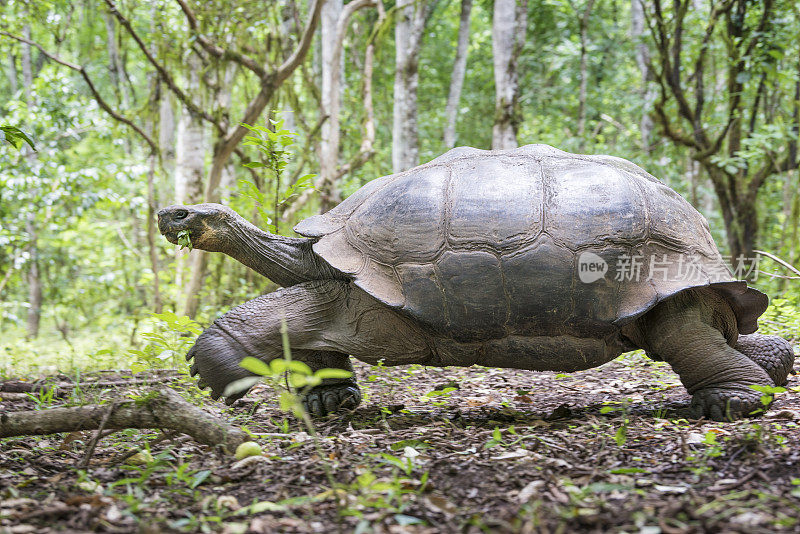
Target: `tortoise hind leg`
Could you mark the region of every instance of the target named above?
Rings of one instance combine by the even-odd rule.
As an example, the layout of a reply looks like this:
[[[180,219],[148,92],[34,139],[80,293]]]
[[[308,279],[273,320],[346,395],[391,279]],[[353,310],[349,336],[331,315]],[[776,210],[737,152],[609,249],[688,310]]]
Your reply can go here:
[[[692,396],[692,414],[696,417],[707,417],[720,421],[735,419],[746,416],[762,408],[761,394],[749,386],[754,385],[774,386],[774,382],[763,368],[728,344],[737,337],[735,316],[726,302],[712,291],[701,289],[689,289],[663,302],[625,328],[624,333],[639,346],[657,358],[668,362],[679,375],[683,384]]]
[[[740,335],[734,348],[755,362],[764,369],[776,385],[781,386],[786,385],[788,376],[793,370],[795,355],[791,344],[780,336],[755,334]]]

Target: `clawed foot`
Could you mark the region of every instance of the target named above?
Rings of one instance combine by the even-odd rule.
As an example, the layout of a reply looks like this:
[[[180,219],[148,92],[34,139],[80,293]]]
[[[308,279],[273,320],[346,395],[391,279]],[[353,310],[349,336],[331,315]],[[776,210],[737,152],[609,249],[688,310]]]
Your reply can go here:
[[[302,399],[303,405],[307,412],[314,417],[321,417],[339,411],[355,409],[361,403],[361,395],[359,387],[353,382],[347,382],[335,384],[317,386],[311,389]]]
[[[730,388],[710,387],[696,391],[693,395],[691,405],[691,415],[696,418],[706,417],[715,421],[731,421],[752,415],[755,412],[767,408],[761,403],[762,393],[744,386]]]

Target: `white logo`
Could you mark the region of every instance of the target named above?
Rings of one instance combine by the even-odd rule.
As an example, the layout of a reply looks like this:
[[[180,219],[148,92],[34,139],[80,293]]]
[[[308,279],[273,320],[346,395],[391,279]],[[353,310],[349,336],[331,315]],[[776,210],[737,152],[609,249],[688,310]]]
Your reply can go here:
[[[609,267],[607,262],[602,258],[596,254],[587,251],[580,254],[578,261],[578,275],[581,282],[589,284],[603,278],[608,271]]]

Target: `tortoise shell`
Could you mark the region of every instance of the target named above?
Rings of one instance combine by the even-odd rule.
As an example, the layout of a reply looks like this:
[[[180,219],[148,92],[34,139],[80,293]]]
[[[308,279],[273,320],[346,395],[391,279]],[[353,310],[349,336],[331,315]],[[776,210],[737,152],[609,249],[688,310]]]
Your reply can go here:
[[[677,193],[631,162],[616,157],[573,155],[546,145],[530,145],[507,151],[488,151],[460,147],[412,170],[372,180],[329,212],[304,220],[294,228],[299,234],[316,239],[312,249],[333,267],[352,276],[355,284],[382,302],[405,313],[432,332],[465,342],[499,338],[507,335],[605,337],[669,297],[690,287],[710,286],[727,299],[737,316],[740,333],[753,333],[769,299],[732,276],[712,239],[706,219]]]

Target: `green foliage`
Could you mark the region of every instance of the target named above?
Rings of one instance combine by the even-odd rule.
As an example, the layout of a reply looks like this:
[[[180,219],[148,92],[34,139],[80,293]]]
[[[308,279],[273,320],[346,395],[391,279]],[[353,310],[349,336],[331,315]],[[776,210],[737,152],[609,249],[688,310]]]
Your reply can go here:
[[[493,429],[491,437],[484,445],[484,448],[490,448],[498,446],[506,448],[517,445],[523,442],[525,436],[518,436],[514,425],[507,427],[506,432],[512,436],[516,437],[516,439],[504,438],[501,430],[497,426]]]
[[[257,375],[264,377],[281,377],[287,375],[289,384],[295,388],[310,388],[321,384],[324,379],[344,379],[352,376],[352,372],[343,369],[325,368],[314,371],[304,362],[289,359],[277,358],[266,363],[261,360],[251,357],[246,357],[240,362],[240,366]]]
[[[6,141],[19,151],[25,142],[30,146],[30,148],[36,150],[32,140],[20,129],[9,125],[0,125],[0,129],[3,133]]]
[[[791,287],[792,291],[786,294],[784,298],[771,298],[770,305],[759,320],[759,332],[779,335],[787,339],[797,341],[800,337],[800,288]]]
[[[275,176],[281,175],[288,164],[291,153],[287,148],[295,143],[294,137],[296,134],[285,128],[283,119],[270,119],[271,128],[254,125],[242,124],[255,135],[244,137],[244,146],[256,146],[266,161],[245,163],[245,167],[252,168],[266,168]]]
[[[152,332],[146,332],[141,335],[147,342],[143,349],[129,349],[128,354],[135,359],[131,365],[131,371],[136,373],[155,368],[172,367],[179,368],[183,364],[183,356],[193,344],[195,339],[202,331],[199,324],[186,316],[179,316],[169,310],[159,314],[151,314],[156,321],[155,328]]]
[[[421,402],[431,402],[432,405],[437,406],[445,406],[449,398],[457,388],[455,387],[446,387],[442,389],[435,389],[427,393],[420,397]]]
[[[786,388],[773,386],[755,385],[749,385],[750,388],[758,392],[762,393],[761,399],[762,409],[756,411],[758,412],[762,412],[770,406],[774,400],[776,394],[787,392]]]
[[[616,412],[620,412],[623,419],[621,424],[614,433],[614,440],[617,445],[621,447],[626,443],[630,423],[629,410],[629,402],[627,401],[620,403],[603,403],[607,404],[600,409],[600,414],[608,414]]]
[[[257,210],[261,217],[266,227],[270,232],[277,233],[277,210],[288,201],[305,190],[314,188],[313,179],[316,175],[308,174],[299,177],[295,182],[284,189],[281,187],[283,174],[292,159],[293,153],[290,149],[295,143],[295,138],[297,134],[284,127],[285,119],[269,119],[269,127],[243,124],[253,135],[245,136],[243,145],[256,147],[260,153],[261,161],[248,162],[243,165],[251,169],[263,169],[268,172],[268,176],[275,184],[273,196],[274,221],[267,211],[269,201],[266,193],[260,190],[257,184],[246,179],[239,180],[240,193],[255,201]]]
[[[149,312],[155,308],[154,285],[158,282],[164,307],[176,309],[183,301],[187,272],[175,278],[172,251],[157,234],[151,251],[148,244],[148,150],[139,137],[110,118],[95,101],[81,75],[33,53],[33,84],[23,88],[21,43],[0,36],[0,48],[10,75],[0,77],[0,111],[5,142],[21,150],[0,150],[0,329],[5,334],[0,351],[0,374],[132,365],[133,369],[177,364],[191,340],[163,325],[151,325]],[[576,5],[561,1],[529,3],[527,38],[520,54],[520,144],[543,142],[568,150],[611,154],[631,159],[692,200],[709,220],[713,236],[724,250],[726,228],[707,176],[694,177],[693,151],[673,144],[659,131],[645,148],[638,128],[644,114],[653,109],[634,56],[637,43],[629,38],[630,3],[596,2],[588,26],[586,133],[577,134],[581,46]],[[169,107],[168,90],[123,27],[115,26],[123,73],[111,72],[105,19],[93,16],[94,3],[45,2],[2,4],[3,30],[20,35],[28,25],[32,39],[64,59],[84,66],[100,94],[114,110],[146,130],[151,123],[166,144],[153,172],[153,192],[159,206],[169,204],[174,190],[169,126],[150,103]],[[319,210],[315,196],[301,206],[293,203],[313,186],[321,111],[315,71],[308,62],[276,91],[269,118],[252,119],[242,148],[253,160],[226,168],[233,174],[224,201],[274,233]],[[730,172],[756,169],[773,155],[783,156],[797,138],[792,122],[799,21],[787,3],[777,3],[764,40],[745,57],[738,98],[751,98],[763,80],[768,95],[739,119],[744,131],[740,147],[725,147],[710,160]],[[375,9],[360,10],[351,20],[343,61],[340,160],[345,161],[360,148],[364,119],[362,66],[368,39],[376,45],[373,81],[375,128],[374,157],[335,184],[345,197],[372,179],[390,173],[394,78],[393,5],[387,5],[389,16],[380,24]],[[241,112],[261,89],[260,81],[238,69],[229,81],[221,75],[232,68],[227,58],[207,57],[200,73],[191,72],[185,58],[197,41],[178,6],[134,2],[120,8],[177,84],[187,92],[185,81],[198,74],[202,88],[187,96],[221,123],[239,124]],[[211,2],[193,5],[203,36],[227,48],[245,50],[261,65],[270,66],[283,62],[297,41],[285,35],[289,3]],[[421,163],[443,153],[444,112],[459,24],[460,2],[438,2],[426,25],[419,63],[419,127]],[[473,6],[466,78],[459,108],[457,144],[490,149],[495,104],[491,24],[492,2],[478,1]],[[800,201],[795,173],[770,175],[758,200],[761,227],[759,246],[798,264]],[[197,319],[204,324],[224,310],[276,286],[219,255],[208,255],[209,277],[199,296],[203,304]],[[795,279],[759,279],[758,286],[773,298],[760,330],[797,340],[800,327],[800,285]],[[723,24],[709,38],[703,84],[721,88],[729,65]],[[28,275],[36,260],[43,284],[42,333],[40,341],[24,338],[30,301]],[[707,6],[687,13],[682,68],[690,68],[703,48]],[[710,92],[706,106],[709,132],[727,129],[729,99],[724,90]],[[424,395],[433,405],[444,406],[453,392],[446,389]],[[744,23],[748,29],[757,25],[760,4],[750,3]],[[207,128],[205,160],[219,139],[216,129]],[[295,374],[295,388],[329,377]],[[179,245],[192,248],[189,234],[183,234]],[[289,205],[296,213],[291,221],[282,220]],[[677,107],[669,101],[664,112],[674,117]],[[152,271],[151,254],[158,260],[160,273]],[[396,380],[375,374],[368,381]],[[652,46],[651,37],[645,33],[641,42]]]
[[[43,410],[52,407],[56,398],[55,395],[56,391],[55,387],[43,387],[35,393],[27,393],[27,395],[35,404],[35,410]]]
[[[190,234],[190,230],[183,230],[178,232],[177,236],[178,240],[178,244],[181,248],[182,251],[185,247],[192,251],[193,247],[191,241]]]

